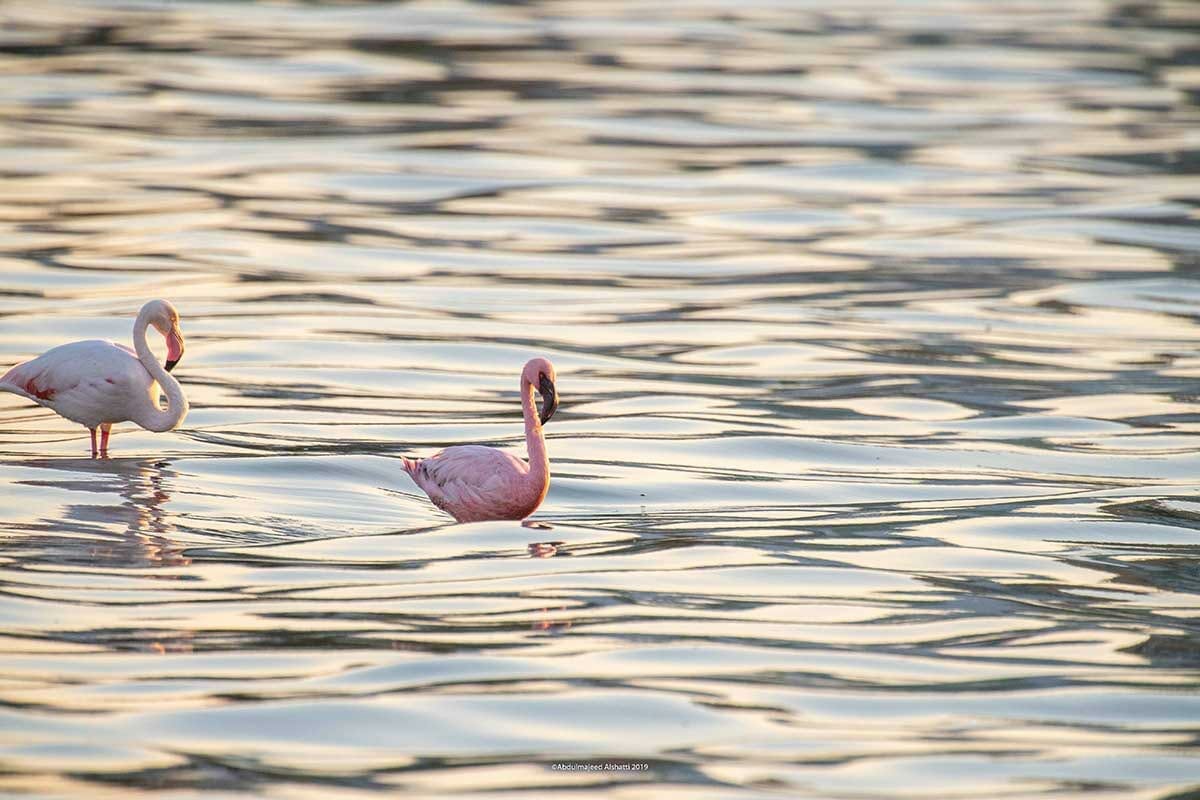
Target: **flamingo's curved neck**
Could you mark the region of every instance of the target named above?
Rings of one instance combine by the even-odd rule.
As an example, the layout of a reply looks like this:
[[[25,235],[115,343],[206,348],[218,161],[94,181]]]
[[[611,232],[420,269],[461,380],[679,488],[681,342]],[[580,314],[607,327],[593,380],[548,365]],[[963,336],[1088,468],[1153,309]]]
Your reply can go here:
[[[536,405],[534,388],[530,382],[522,377],[521,390],[526,439],[531,482],[544,491],[549,479],[549,461],[542,429]]]
[[[151,350],[147,342],[146,336],[149,325],[149,315],[143,311],[134,323],[133,337],[135,350],[140,361],[151,376],[166,393],[168,404],[166,409],[159,408],[157,392],[152,389],[153,397],[133,421],[145,429],[155,432],[170,431],[180,424],[188,411],[188,402],[178,381],[165,370]]]

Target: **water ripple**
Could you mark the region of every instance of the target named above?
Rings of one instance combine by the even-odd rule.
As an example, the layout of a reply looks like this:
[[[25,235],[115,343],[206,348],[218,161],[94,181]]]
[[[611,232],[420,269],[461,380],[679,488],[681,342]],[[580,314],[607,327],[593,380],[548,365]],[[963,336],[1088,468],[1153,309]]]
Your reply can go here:
[[[919,5],[697,2],[213,4],[57,0],[6,7],[0,39],[4,253],[0,260],[0,365],[80,337],[128,341],[131,313],[148,296],[169,296],[181,310],[190,347],[177,372],[193,403],[185,429],[169,436],[118,427],[111,460],[89,460],[79,428],[10,396],[0,399],[0,763],[0,792],[43,797],[155,794],[351,797],[477,795],[879,798],[1192,797],[1196,784],[1200,468],[1193,446],[1198,305],[1195,16],[1185,4]],[[464,442],[520,447],[517,367],[534,352],[555,360],[564,404],[548,431],[555,481],[534,522],[453,525],[414,488],[398,458]],[[638,770],[560,770],[561,763],[646,765]]]

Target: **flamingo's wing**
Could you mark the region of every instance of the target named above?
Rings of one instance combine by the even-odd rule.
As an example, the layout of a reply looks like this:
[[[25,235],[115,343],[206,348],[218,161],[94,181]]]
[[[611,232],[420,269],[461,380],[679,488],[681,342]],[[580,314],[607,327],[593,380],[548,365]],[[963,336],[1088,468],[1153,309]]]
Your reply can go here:
[[[438,507],[458,518],[469,516],[509,501],[519,484],[519,479],[528,469],[525,463],[511,454],[485,446],[467,445],[448,448],[433,456],[419,461],[411,472],[415,481]]]
[[[122,420],[136,392],[146,393],[152,380],[134,354],[126,348],[101,340],[86,340],[56,347],[33,359],[14,366],[0,380],[0,388],[19,394],[53,409],[69,419],[91,427],[102,422]]]

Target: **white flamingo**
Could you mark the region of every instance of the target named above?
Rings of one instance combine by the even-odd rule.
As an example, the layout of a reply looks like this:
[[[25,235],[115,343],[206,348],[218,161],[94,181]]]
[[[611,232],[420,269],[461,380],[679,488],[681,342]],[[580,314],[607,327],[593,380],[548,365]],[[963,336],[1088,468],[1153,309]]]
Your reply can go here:
[[[100,455],[106,455],[111,426],[116,422],[132,421],[148,431],[161,432],[175,429],[182,423],[190,407],[180,384],[169,372],[178,362],[184,353],[184,340],[179,328],[179,314],[171,303],[165,300],[153,300],[143,305],[135,322],[133,331],[134,349],[105,340],[85,340],[58,346],[33,359],[14,366],[0,380],[0,390],[20,395],[90,429],[93,458],[97,455],[97,429],[101,430]],[[146,331],[151,324],[165,337],[168,351],[165,370],[147,344]],[[168,399],[167,409],[159,406],[160,384]]]

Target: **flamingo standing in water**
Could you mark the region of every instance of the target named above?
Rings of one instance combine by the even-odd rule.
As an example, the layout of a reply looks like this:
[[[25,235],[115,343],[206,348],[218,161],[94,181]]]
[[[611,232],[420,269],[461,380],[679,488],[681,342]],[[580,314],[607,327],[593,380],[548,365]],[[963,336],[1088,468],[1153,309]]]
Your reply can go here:
[[[520,385],[529,463],[504,451],[479,445],[453,446],[425,459],[402,459],[405,469],[436,506],[450,514],[459,522],[490,520],[520,520],[530,515],[539,507],[549,488],[550,472],[542,426],[551,418],[558,406],[553,365],[545,358],[533,358],[523,368]],[[534,388],[543,396],[540,415],[535,407]]]
[[[100,455],[106,455],[112,423],[132,421],[148,431],[161,432],[178,428],[190,408],[179,381],[169,374],[184,353],[184,340],[179,328],[179,314],[169,301],[153,300],[142,306],[133,328],[134,350],[106,340],[85,340],[58,346],[35,358],[12,367],[0,380],[0,390],[20,395],[90,429],[92,457],[97,455],[97,428],[101,430]],[[149,348],[145,333],[151,324],[165,337],[168,350],[165,370]],[[169,405],[164,410],[159,406],[160,384],[167,396]]]

